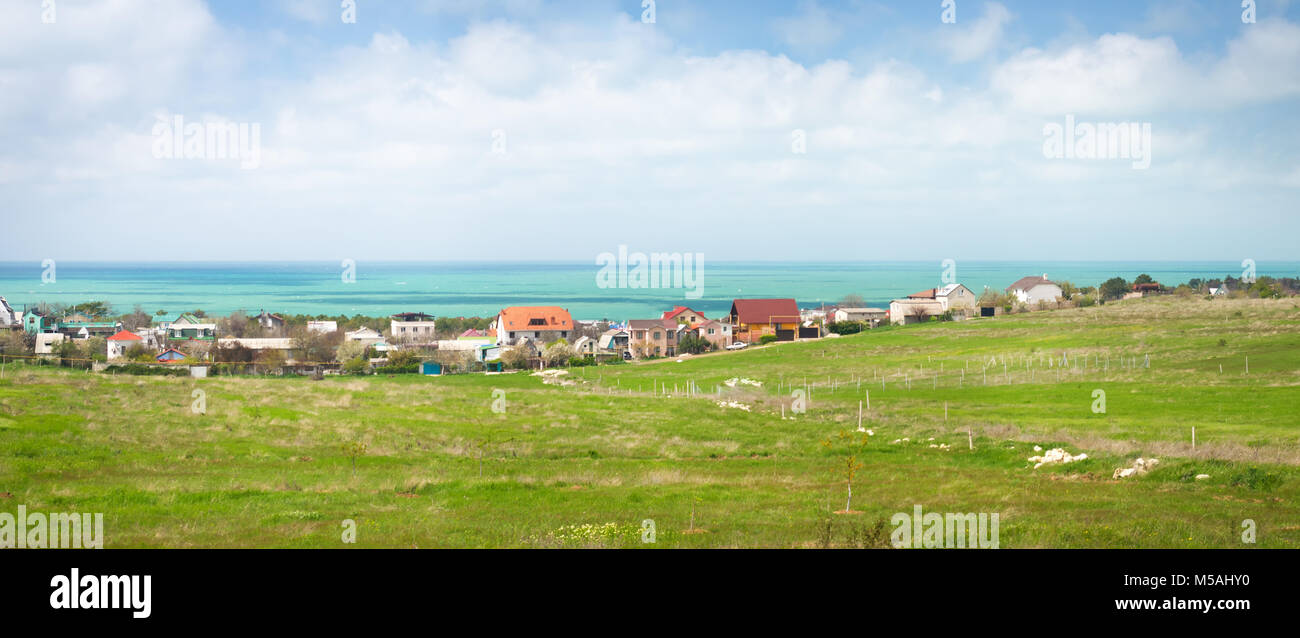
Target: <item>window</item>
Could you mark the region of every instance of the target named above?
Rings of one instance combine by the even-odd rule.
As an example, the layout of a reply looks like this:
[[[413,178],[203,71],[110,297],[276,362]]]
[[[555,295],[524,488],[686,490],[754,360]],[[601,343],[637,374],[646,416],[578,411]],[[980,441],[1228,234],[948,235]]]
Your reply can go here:
[[[654,340],[658,340],[661,338],[660,333],[657,331],[653,333],[653,338]]]
[[[712,335],[715,333],[715,329],[711,328],[708,329],[708,334],[711,335]]]

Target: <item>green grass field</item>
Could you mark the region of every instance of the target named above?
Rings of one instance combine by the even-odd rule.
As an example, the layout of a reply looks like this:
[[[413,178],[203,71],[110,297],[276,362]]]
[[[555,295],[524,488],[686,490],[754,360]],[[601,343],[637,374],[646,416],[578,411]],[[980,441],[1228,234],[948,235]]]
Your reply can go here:
[[[920,503],[927,512],[999,513],[1001,547],[1297,547],[1300,538],[1300,303],[1294,300],[1161,300],[901,328],[673,360],[573,369],[560,385],[526,373],[444,377],[211,378],[202,380],[108,375],[8,364],[0,381],[0,511],[104,512],[106,547],[847,547],[863,545],[864,530]],[[859,449],[851,512],[845,514],[844,448],[836,435],[857,429],[859,401],[864,403],[863,425],[874,432]],[[1089,455],[1084,461],[1033,468],[1034,445]],[[1111,474],[1140,456],[1161,459],[1152,473],[1115,480]],[[1257,522],[1257,544],[1242,543],[1242,520]],[[355,546],[340,541],[344,519],[357,522]],[[642,520],[654,520],[656,543],[641,543]],[[795,414],[794,389],[811,393],[805,413]],[[1093,413],[1095,389],[1105,391],[1106,413]],[[367,446],[354,462],[344,450],[353,441]],[[202,391],[207,413],[194,414],[195,389]],[[723,382],[736,377],[760,381],[761,387]],[[719,398],[751,408],[719,407]]]

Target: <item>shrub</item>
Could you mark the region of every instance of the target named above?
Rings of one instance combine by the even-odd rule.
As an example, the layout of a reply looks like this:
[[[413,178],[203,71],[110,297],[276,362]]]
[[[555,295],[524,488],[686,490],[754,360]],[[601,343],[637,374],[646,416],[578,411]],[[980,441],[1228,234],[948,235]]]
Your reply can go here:
[[[1252,467],[1243,472],[1240,472],[1233,476],[1230,482],[1231,485],[1239,487],[1245,487],[1252,490],[1267,491],[1271,491],[1277,487],[1282,483],[1281,477],[1277,475],[1268,473],[1258,468]]]
[[[766,345],[777,341],[778,337],[775,335],[762,335],[759,340],[759,345]]]
[[[356,375],[368,373],[369,367],[369,362],[362,357],[357,356],[346,360],[342,367],[343,373]]]
[[[834,333],[842,335],[848,335],[862,332],[865,328],[865,323],[858,321],[845,321],[843,322],[830,322],[827,326],[828,331]]]
[[[710,351],[714,349],[714,344],[706,339],[692,333],[687,333],[683,335],[678,344],[678,351],[683,353],[692,354],[697,354]]]

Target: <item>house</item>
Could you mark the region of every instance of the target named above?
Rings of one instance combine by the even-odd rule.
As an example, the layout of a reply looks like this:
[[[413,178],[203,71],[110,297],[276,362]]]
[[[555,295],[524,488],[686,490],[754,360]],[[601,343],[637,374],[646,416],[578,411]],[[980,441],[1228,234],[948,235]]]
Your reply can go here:
[[[53,348],[58,344],[63,342],[66,337],[64,334],[56,332],[42,332],[36,334],[34,351],[36,355],[49,354],[53,354]]]
[[[622,356],[627,353],[629,348],[630,336],[628,332],[622,329],[610,329],[601,334],[598,341],[598,351],[605,353],[613,353]]]
[[[493,323],[493,327],[496,331],[498,345],[506,346],[515,345],[523,341],[542,343],[549,343],[562,338],[567,339],[574,335],[574,322],[567,310],[556,306],[519,306],[502,309]]]
[[[629,320],[628,324],[629,346],[633,356],[639,358],[643,356],[674,356],[676,353],[679,325],[674,319],[662,319]]]
[[[573,346],[576,352],[580,355],[594,355],[597,348],[597,341],[587,336],[582,336],[573,342]]]
[[[1217,287],[1209,287],[1209,294],[1212,296],[1226,296],[1228,292],[1226,286],[1221,285]]]
[[[813,308],[800,309],[800,319],[805,325],[809,325],[813,322],[821,321],[825,322],[828,317],[832,317],[837,308],[835,305],[824,305]]]
[[[183,361],[187,357],[184,353],[174,348],[168,348],[156,356],[155,360],[160,363],[175,363]]]
[[[1056,284],[1051,282],[1044,273],[1042,276],[1030,276],[1022,278],[1007,288],[1006,292],[1013,294],[1020,303],[1033,305],[1041,301],[1048,302],[1054,302],[1064,297],[1062,289]]]
[[[704,314],[685,306],[674,306],[673,310],[664,312],[661,319],[671,319],[680,324],[691,325],[706,320]]]
[[[205,323],[191,313],[184,313],[171,323],[167,332],[168,340],[183,340],[216,341],[216,323]]]
[[[390,332],[390,338],[398,342],[419,343],[427,343],[436,340],[436,320],[434,316],[419,312],[408,312],[391,315]]]
[[[278,332],[283,330],[285,325],[284,319],[279,315],[268,313],[262,310],[255,318],[263,329],[269,331]]]
[[[366,344],[372,344],[383,340],[382,334],[378,331],[368,327],[363,326],[355,330],[345,332],[344,340],[362,342]]]
[[[863,308],[837,308],[832,315],[833,322],[859,322],[868,323],[871,327],[875,327],[888,320],[888,311],[885,309],[865,307]]]
[[[0,329],[13,329],[22,327],[22,322],[19,313],[15,312],[4,297],[0,295]]]
[[[124,358],[128,349],[132,346],[137,345],[143,345],[143,339],[138,335],[126,330],[123,330],[107,338],[107,360],[114,360]]]
[[[319,321],[313,320],[307,322],[307,330],[311,333],[318,333],[329,334],[337,331],[338,329],[336,321],[329,321],[321,320]]]
[[[109,321],[60,321],[57,325],[57,331],[75,339],[84,339],[97,336],[108,337],[121,330],[121,323]]]
[[[757,342],[764,335],[775,335],[780,341],[791,341],[800,336],[799,324],[801,320],[801,314],[794,299],[734,299],[727,321],[732,325],[733,339],[749,343]]]
[[[1148,283],[1134,283],[1132,291],[1139,294],[1144,295],[1148,293],[1159,293],[1161,290],[1161,285],[1157,282],[1152,282]]]
[[[58,320],[47,312],[40,309],[26,310],[23,315],[24,324],[23,324],[25,332],[29,334],[36,334],[57,332],[58,324]]]
[[[972,291],[964,285],[956,283],[951,283],[939,288],[932,288],[908,295],[906,299],[917,300],[931,300],[939,302],[942,308],[942,312],[951,312],[953,316],[960,318],[976,315],[976,297]]]
[[[487,332],[472,328],[471,328],[464,331],[458,338],[480,338],[489,336]]]
[[[941,315],[944,311],[942,303],[933,299],[897,299],[890,303],[889,316],[892,325],[908,325],[928,321],[930,317]]]
[[[724,349],[732,344],[732,326],[715,320],[706,319],[689,325],[687,331],[711,343],[718,349]]]

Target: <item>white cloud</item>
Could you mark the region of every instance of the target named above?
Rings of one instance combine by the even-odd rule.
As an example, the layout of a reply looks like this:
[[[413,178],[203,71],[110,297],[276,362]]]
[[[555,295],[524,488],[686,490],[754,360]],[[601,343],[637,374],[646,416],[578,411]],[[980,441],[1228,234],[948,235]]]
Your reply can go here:
[[[1300,27],[1287,21],[1260,21],[1229,42],[1225,56],[1208,64],[1195,64],[1185,59],[1171,37],[1144,38],[1124,33],[1104,35],[1092,41],[1051,52],[1030,48],[1015,55],[995,68],[990,83],[1017,108],[1040,113],[1088,112],[1135,115],[1163,110],[1175,111],[1230,108],[1241,105],[1300,95]]]
[[[967,62],[983,57],[994,50],[1003,39],[1003,28],[1012,18],[1010,11],[1000,3],[988,2],[983,5],[983,14],[972,22],[965,22],[960,17],[956,23],[943,25],[939,34],[940,42],[954,62]]]
[[[1261,59],[1295,60],[1294,24],[1254,24],[1228,46],[1223,57],[1198,64],[1184,59],[1172,40],[1115,34],[1052,51],[1025,50],[993,69],[987,84],[944,82],[902,59],[858,66],[839,59],[806,66],[777,53],[745,49],[693,56],[631,15],[586,24],[473,22],[461,36],[433,43],[398,32],[373,34],[365,44],[322,51],[314,67],[272,81],[259,72],[278,46],[239,37],[217,25],[201,3],[176,1],[165,12],[148,3],[120,1],[60,9],[59,34],[33,39],[22,29],[0,26],[28,51],[0,36],[0,136],[13,142],[0,150],[0,203],[8,210],[61,210],[85,220],[62,244],[85,259],[105,255],[99,219],[130,218],[176,210],[201,221],[204,242],[169,255],[145,234],[118,237],[114,251],[148,250],[153,257],[319,258],[323,247],[353,256],[478,258],[500,254],[501,244],[465,218],[503,225],[518,234],[509,256],[586,259],[588,248],[629,241],[681,247],[683,218],[742,213],[752,223],[699,234],[716,256],[744,257],[752,247],[772,245],[772,228],[802,219],[779,236],[824,241],[817,218],[854,220],[882,233],[907,226],[899,212],[949,220],[975,203],[1003,203],[1002,219],[1035,218],[1039,210],[1022,202],[1052,202],[1061,183],[1128,196],[1134,180],[1144,179],[1154,194],[1185,185],[1183,174],[1229,189],[1236,178],[1213,160],[1213,123],[1181,131],[1157,126],[1153,169],[1139,178],[1115,165],[1045,161],[1041,154],[1043,115],[1205,108],[1179,93],[1211,78],[1236,92],[1238,103],[1295,96],[1296,64],[1258,65]],[[242,172],[234,162],[160,161],[150,157],[150,128],[156,112],[182,113],[188,120],[249,120],[262,123],[262,168]],[[793,129],[807,131],[808,153],[790,153]],[[493,155],[491,134],[504,130],[509,154]],[[521,239],[555,232],[564,228],[564,245]],[[15,250],[12,238],[35,227],[21,226],[0,247]],[[989,4],[989,25],[1006,23]],[[213,50],[233,63],[213,67]],[[360,223],[373,232],[339,232]]]

